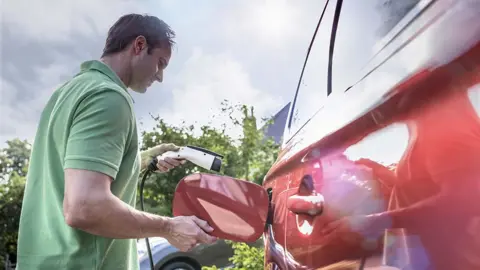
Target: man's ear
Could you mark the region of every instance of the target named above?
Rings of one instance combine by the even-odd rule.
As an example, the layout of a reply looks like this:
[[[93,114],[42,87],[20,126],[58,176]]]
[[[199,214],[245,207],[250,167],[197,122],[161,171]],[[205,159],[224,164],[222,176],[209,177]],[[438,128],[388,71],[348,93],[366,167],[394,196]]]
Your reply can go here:
[[[133,46],[134,52],[136,55],[140,54],[141,51],[145,49],[147,49],[147,45],[146,38],[143,36],[138,36],[134,41]]]

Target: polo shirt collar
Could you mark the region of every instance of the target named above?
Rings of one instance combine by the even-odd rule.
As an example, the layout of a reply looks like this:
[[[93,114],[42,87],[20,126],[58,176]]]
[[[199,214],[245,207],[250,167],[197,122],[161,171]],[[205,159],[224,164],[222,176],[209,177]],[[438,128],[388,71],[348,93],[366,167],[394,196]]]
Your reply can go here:
[[[114,82],[120,86],[128,92],[127,87],[114,71],[107,65],[104,63],[98,60],[90,60],[92,61],[87,61],[82,63],[80,69],[81,67],[81,72],[84,72],[90,70],[96,70],[102,73],[108,77]]]

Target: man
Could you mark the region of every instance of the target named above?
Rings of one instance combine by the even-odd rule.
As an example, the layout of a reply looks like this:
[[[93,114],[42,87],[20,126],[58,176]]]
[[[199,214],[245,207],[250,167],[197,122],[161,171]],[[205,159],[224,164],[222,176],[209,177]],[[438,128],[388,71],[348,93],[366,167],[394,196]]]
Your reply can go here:
[[[155,81],[163,82],[163,71],[170,61],[174,32],[164,22],[153,16],[130,14],[120,18],[109,31],[101,61],[87,61],[81,65],[81,71],[54,92],[42,113],[32,151],[20,220],[17,270],[66,269],[138,269],[137,251],[135,238],[164,237],[173,245],[182,250],[187,250],[199,243],[211,243],[216,239],[206,233],[213,231],[206,222],[194,217],[183,217],[167,218],[139,211],[134,208],[140,171],[146,167],[153,157],[179,148],[172,144],[159,145],[140,154],[135,117],[133,111],[132,99],[126,88],[142,93]],[[156,164],[160,170],[165,172],[181,164],[179,160],[165,159]]]

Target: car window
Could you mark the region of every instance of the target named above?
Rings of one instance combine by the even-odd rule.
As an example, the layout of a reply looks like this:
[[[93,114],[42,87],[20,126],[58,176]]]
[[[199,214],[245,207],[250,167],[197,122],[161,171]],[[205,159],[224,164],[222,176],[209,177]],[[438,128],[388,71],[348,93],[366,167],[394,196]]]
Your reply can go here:
[[[358,80],[366,72],[363,68],[381,48],[376,45],[384,39],[388,39],[391,31],[421,0],[370,0],[366,1],[344,0],[342,6],[336,34],[332,73],[332,92],[344,91]]]
[[[323,104],[327,96],[327,81],[330,38],[335,7],[334,1],[330,1],[326,9],[323,17],[321,21],[309,54],[305,67],[303,75],[300,80],[300,84],[298,89],[297,96],[293,104],[293,108],[291,112],[290,120],[289,133],[294,134]]]

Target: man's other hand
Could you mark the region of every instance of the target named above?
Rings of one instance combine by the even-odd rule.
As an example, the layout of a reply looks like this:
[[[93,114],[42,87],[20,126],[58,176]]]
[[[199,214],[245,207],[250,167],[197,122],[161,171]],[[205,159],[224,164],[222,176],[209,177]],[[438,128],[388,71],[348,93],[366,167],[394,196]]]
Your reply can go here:
[[[183,160],[169,158],[161,159],[161,155],[169,151],[179,151],[180,147],[172,143],[164,143],[166,144],[161,144],[151,148],[142,153],[142,169],[147,167],[152,157],[157,157],[158,159],[157,167],[160,172],[164,173],[168,171],[185,163],[187,161]]]
[[[158,157],[158,160],[157,167],[159,171],[164,173],[169,171],[170,170],[181,165],[185,163],[185,160],[174,159],[167,157],[163,159],[160,158],[162,157]]]
[[[154,156],[158,156],[164,154],[165,152],[172,151],[177,151],[181,148],[180,147],[172,143],[164,143],[159,145],[158,145],[148,150],[151,155]]]
[[[181,216],[169,219],[169,230],[166,237],[165,237],[169,242],[171,244],[183,252],[188,251],[197,245],[202,243],[207,244],[213,243],[217,240],[216,237],[209,235],[213,230],[206,221],[200,219],[194,216]]]

